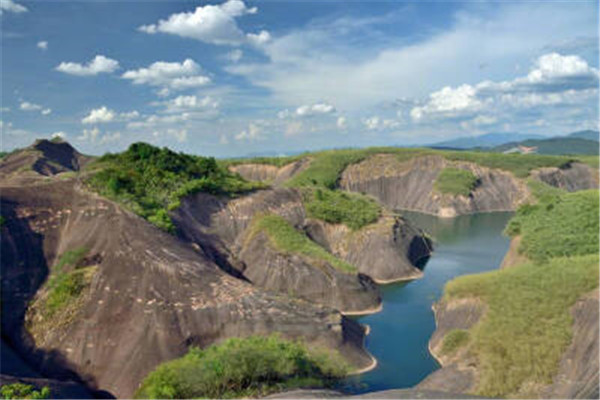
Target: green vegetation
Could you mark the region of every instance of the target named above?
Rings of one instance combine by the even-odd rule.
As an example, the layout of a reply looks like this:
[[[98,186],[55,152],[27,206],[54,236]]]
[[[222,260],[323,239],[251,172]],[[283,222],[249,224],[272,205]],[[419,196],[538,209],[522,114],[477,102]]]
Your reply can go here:
[[[555,199],[556,197],[566,193],[566,191],[556,187],[552,186],[540,181],[532,179],[527,180],[527,184],[534,197],[540,202],[546,203]]]
[[[559,195],[546,195],[545,200],[535,205],[527,205],[520,208],[508,224],[506,231],[510,236],[521,235],[522,239],[519,251],[533,261],[542,262],[552,257],[597,254],[599,250],[598,242],[599,218],[599,202],[597,189]]]
[[[304,233],[297,230],[288,222],[280,216],[274,215],[267,215],[257,217],[253,220],[246,240],[251,240],[254,236],[262,232],[266,234],[271,244],[281,251],[292,254],[302,254],[317,261],[325,261],[341,271],[352,273],[357,271],[356,267],[336,257],[308,238]]]
[[[131,145],[127,151],[117,154],[108,154],[102,157],[89,168],[94,173],[88,181],[92,188],[101,194],[118,201],[129,207],[134,212],[166,231],[173,232],[175,228],[167,212],[179,207],[181,198],[193,193],[200,192],[231,196],[263,187],[261,183],[251,183],[219,166],[214,158],[199,157],[174,152],[166,148],[161,149],[145,143],[136,143]]]
[[[0,392],[2,399],[8,400],[13,399],[49,399],[51,395],[50,389],[46,386],[45,386],[38,390],[32,385],[21,383],[14,383],[0,386]]]
[[[307,191],[304,196],[304,202],[307,212],[310,217],[319,219],[331,223],[342,223],[354,230],[359,229],[378,220],[381,210],[379,205],[372,199],[363,195],[339,191],[335,191],[324,189],[315,189],[317,190]]]
[[[50,318],[70,305],[73,304],[82,292],[89,284],[94,271],[93,267],[89,268],[77,268],[87,253],[87,248],[77,248],[77,249],[63,253],[56,264],[53,267],[46,285],[47,291],[47,295],[41,306],[44,318]],[[66,272],[67,267],[75,268],[72,271]]]
[[[6,218],[5,217],[0,215],[0,227],[5,225],[6,221]]]
[[[257,157],[249,159],[247,158],[240,158],[221,160],[218,162],[225,167],[237,165],[242,164],[252,163],[268,165],[272,165],[278,167],[282,167],[286,165],[299,160],[305,157],[304,153],[301,155],[279,157]]]
[[[471,171],[457,168],[451,168],[449,167],[442,170],[434,183],[434,189],[443,194],[460,195],[467,197],[476,186],[478,181],[478,179]]]
[[[461,347],[467,344],[469,340],[469,331],[462,329],[453,329],[446,334],[443,339],[441,351],[442,355],[449,355],[454,353]]]
[[[542,199],[535,205],[526,205],[520,208],[507,227],[507,233],[522,236],[522,252],[533,261],[506,269],[481,274],[460,277],[448,282],[442,302],[460,298],[478,298],[486,303],[487,311],[479,323],[469,330],[469,349],[479,360],[480,379],[477,393],[487,397],[513,397],[536,396],[527,389],[550,383],[558,368],[559,361],[571,339],[572,317],[569,310],[580,297],[598,287],[599,270],[598,241],[598,191],[594,190],[571,193],[550,193],[546,187],[533,185]]]
[[[135,395],[139,398],[158,399],[226,398],[263,396],[269,393],[291,388],[306,386],[330,387],[347,373],[348,368],[345,362],[337,353],[321,350],[307,349],[302,343],[284,340],[275,335],[267,337],[255,336],[243,339],[233,338],[203,350],[193,348],[184,357],[162,364],[146,377]]]
[[[407,161],[417,156],[432,155],[439,155],[451,161],[457,161],[470,162],[493,169],[499,169],[510,172],[521,178],[527,177],[531,170],[543,167],[562,167],[574,160],[580,160],[587,163],[599,162],[594,158],[581,156],[573,157],[540,155],[504,154],[485,152],[451,151],[417,148],[372,147],[374,148],[360,149],[331,150],[308,154],[314,158],[309,167],[287,182],[289,187],[308,186],[316,186],[334,189],[343,170],[348,166],[362,161],[371,155],[380,154],[393,154],[400,162]],[[251,159],[245,162],[259,162]]]
[[[445,292],[445,299],[468,297],[479,297],[489,306],[486,315],[470,331],[472,345],[471,349],[479,359],[481,375],[477,394],[493,397],[513,396],[526,382],[549,383],[557,370],[559,360],[570,341],[572,318],[569,311],[578,298],[598,286],[598,255],[585,256],[553,259],[545,264],[527,264],[477,275],[463,276],[448,283]]]

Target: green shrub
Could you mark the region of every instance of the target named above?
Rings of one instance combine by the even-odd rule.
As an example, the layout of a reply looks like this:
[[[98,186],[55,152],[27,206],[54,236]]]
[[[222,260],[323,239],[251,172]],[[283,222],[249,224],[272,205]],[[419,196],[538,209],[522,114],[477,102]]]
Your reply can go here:
[[[87,180],[92,189],[123,204],[158,227],[172,233],[175,228],[167,212],[179,207],[181,198],[197,192],[205,192],[213,194],[230,196],[264,187],[261,183],[248,182],[236,174],[231,174],[211,157],[200,157],[174,152],[166,148],[161,149],[145,143],[133,143],[126,152],[115,154],[107,154],[94,163],[86,167],[92,176]]]
[[[453,329],[446,334],[443,339],[441,351],[442,355],[448,355],[452,354],[462,347],[468,343],[469,339],[469,331],[462,329]]]
[[[478,179],[471,171],[457,168],[448,167],[443,169],[435,180],[434,185],[435,190],[443,194],[460,195],[467,197],[477,185]]]
[[[0,215],[0,226],[4,226],[6,222],[6,218],[5,217]]]
[[[530,179],[526,182],[533,196],[540,202],[547,203],[555,200],[555,198],[567,192],[562,189],[558,188],[537,180]]]
[[[339,191],[335,191],[324,189],[308,190],[304,196],[304,204],[309,216],[315,218],[331,223],[339,223],[344,224],[350,228],[356,230],[361,228],[376,221],[380,214],[380,206],[373,200],[363,195]]]
[[[519,208],[516,214],[509,222],[506,229],[506,233],[512,236],[521,235],[522,239],[519,251],[530,259],[538,262],[542,262],[552,257],[595,254],[599,252],[598,241],[599,221],[599,202],[597,189],[559,195],[547,196],[545,201],[534,205],[525,205]]]
[[[310,386],[330,387],[348,373],[348,366],[337,353],[331,352],[308,350],[302,343],[284,340],[275,335],[269,337],[255,336],[243,339],[237,338],[230,339],[202,350],[193,347],[184,357],[163,364],[158,367],[145,378],[137,392],[135,397],[152,399],[173,398],[223,398],[264,396],[269,393],[295,387]]]
[[[0,386],[0,393],[3,399],[7,400],[14,399],[49,399],[51,395],[50,389],[46,385],[39,390],[38,390],[32,385],[20,383],[14,383]]]
[[[336,257],[314,242],[303,233],[294,228],[290,223],[283,218],[277,215],[267,215],[263,216],[256,216],[252,223],[246,240],[251,240],[255,235],[261,232],[265,233],[269,239],[271,244],[281,251],[293,254],[302,254],[311,258],[328,262],[332,266],[344,272],[354,273],[357,271],[356,267]]]

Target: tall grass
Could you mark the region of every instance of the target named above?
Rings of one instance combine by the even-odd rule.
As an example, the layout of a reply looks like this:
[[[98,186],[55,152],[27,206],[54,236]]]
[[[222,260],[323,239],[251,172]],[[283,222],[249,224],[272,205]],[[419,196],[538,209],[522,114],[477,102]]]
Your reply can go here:
[[[339,191],[335,191],[324,189],[315,189],[304,192],[304,204],[309,216],[318,219],[331,223],[339,223],[344,224],[353,230],[359,229],[367,225],[377,221],[381,211],[381,207],[372,199],[364,195]]]

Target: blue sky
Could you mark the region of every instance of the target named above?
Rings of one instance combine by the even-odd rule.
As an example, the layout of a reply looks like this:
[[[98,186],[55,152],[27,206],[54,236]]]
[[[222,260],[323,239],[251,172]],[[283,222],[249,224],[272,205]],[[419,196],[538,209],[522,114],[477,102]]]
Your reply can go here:
[[[549,136],[598,127],[598,1],[541,2],[293,1],[34,1],[0,0],[2,67],[2,149],[7,150],[28,145],[37,137],[63,136],[83,152],[94,154],[121,150],[137,140],[188,152],[225,157],[262,153],[286,153],[323,148],[392,145],[415,145],[490,132],[538,133]]]

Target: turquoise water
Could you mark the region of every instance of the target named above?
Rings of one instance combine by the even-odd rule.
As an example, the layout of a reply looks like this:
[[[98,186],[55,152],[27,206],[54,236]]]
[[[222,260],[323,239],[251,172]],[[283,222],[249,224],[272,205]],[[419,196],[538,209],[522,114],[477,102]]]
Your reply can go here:
[[[472,274],[497,269],[509,247],[509,239],[501,234],[512,213],[493,213],[464,216],[453,219],[441,219],[423,214],[402,212],[405,216],[418,226],[435,238],[435,250],[424,269],[424,276],[419,280],[382,286],[383,310],[379,313],[357,318],[359,322],[370,325],[370,333],[366,340],[366,345],[370,353],[377,357],[378,365],[374,370],[351,379],[346,389],[354,393],[412,387],[440,367],[428,351],[428,341],[436,327],[431,306],[441,295],[446,282],[459,275]]]

